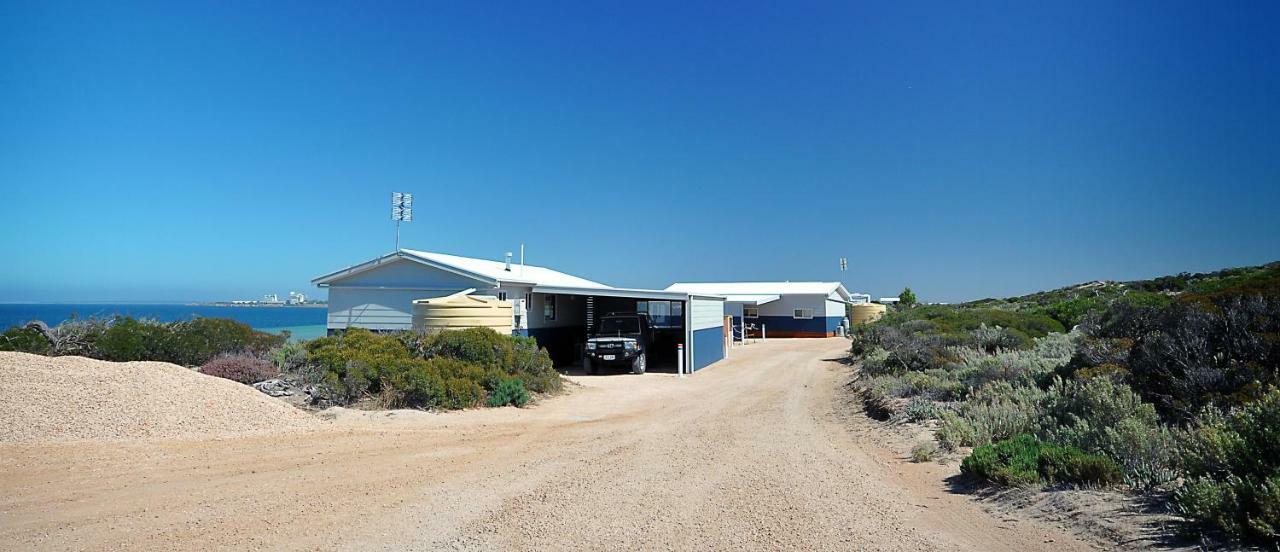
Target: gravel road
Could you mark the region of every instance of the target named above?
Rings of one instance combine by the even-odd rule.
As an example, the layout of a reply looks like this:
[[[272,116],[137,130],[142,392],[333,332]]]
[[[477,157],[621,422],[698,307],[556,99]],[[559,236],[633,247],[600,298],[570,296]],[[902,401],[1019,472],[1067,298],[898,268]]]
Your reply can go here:
[[[1089,548],[1058,527],[995,518],[965,496],[948,493],[934,471],[919,468],[871,439],[868,420],[847,414],[840,385],[849,369],[838,362],[846,340],[774,340],[735,350],[732,358],[684,380],[668,374],[573,377],[572,392],[525,409],[484,409],[446,414],[336,411],[319,428],[204,440],[0,445],[0,549],[479,549],[1056,550]]]

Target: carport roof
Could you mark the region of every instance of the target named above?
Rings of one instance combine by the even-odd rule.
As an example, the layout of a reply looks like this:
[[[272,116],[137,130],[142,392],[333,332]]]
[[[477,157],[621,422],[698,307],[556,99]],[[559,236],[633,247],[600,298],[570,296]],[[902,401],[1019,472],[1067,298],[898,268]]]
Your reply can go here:
[[[835,293],[844,301],[849,301],[850,295],[841,282],[702,282],[700,283],[675,283],[668,287],[668,291],[684,291],[692,293],[706,293],[724,296],[743,295],[828,295]]]
[[[641,299],[666,300],[673,300],[684,301],[692,297],[722,300],[725,297],[701,294],[693,294],[685,292],[627,288],[593,288],[557,286],[544,286],[540,285],[533,288],[534,292],[546,294],[575,295],[580,295],[604,297],[617,297]]]
[[[751,295],[733,294],[729,294],[725,296],[726,302],[731,302],[755,305],[763,305],[780,299],[780,295],[771,295],[757,294]]]

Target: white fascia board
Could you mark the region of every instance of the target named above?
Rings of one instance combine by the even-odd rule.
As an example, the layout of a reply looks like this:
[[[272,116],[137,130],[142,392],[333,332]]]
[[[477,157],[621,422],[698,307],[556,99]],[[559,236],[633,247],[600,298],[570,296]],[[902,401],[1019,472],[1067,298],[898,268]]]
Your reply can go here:
[[[687,300],[691,295],[681,292],[674,292],[655,290],[615,288],[560,287],[552,286],[533,286],[532,291],[536,293],[547,294],[616,297],[643,299],[670,300]]]

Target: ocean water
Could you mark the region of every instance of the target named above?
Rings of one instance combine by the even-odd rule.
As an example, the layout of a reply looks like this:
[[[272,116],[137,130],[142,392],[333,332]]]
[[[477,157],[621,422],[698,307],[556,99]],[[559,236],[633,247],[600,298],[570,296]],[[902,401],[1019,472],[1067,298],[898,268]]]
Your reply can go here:
[[[34,320],[40,320],[52,326],[70,318],[107,317],[118,315],[146,318],[167,322],[191,319],[196,317],[229,318],[242,322],[256,329],[273,333],[288,329],[295,340],[319,337],[325,334],[327,308],[321,307],[293,307],[289,306],[267,307],[225,306],[168,304],[113,304],[91,303],[87,304],[0,304],[0,330],[16,325],[22,325]]]

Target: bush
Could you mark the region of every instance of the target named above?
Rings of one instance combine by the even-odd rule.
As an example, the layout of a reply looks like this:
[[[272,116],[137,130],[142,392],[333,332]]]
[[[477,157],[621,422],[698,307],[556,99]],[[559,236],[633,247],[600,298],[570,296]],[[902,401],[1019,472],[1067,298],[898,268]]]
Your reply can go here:
[[[257,357],[244,355],[228,355],[215,358],[204,364],[200,369],[201,373],[234,381],[245,384],[252,384],[269,379],[277,375],[277,371],[271,362]]]
[[[288,338],[254,330],[246,324],[231,319],[211,318],[197,318],[190,320],[173,322],[164,325],[168,335],[161,336],[163,341],[159,353],[152,351],[150,356],[161,356],[166,361],[189,366],[199,365],[219,355],[235,352],[263,354],[282,343]]]
[[[953,450],[960,447],[985,445],[1026,433],[1034,433],[1037,429],[1044,392],[1033,386],[1016,386],[1008,382],[996,382],[981,388],[971,397],[957,406],[956,412],[947,412],[942,415],[937,437],[943,446]]]
[[[932,401],[923,397],[915,397],[905,406],[900,414],[901,419],[908,422],[919,422],[938,418],[944,410]]]
[[[53,345],[48,337],[39,329],[31,326],[21,327],[14,326],[10,328],[0,335],[0,351],[13,351],[44,355],[50,354],[53,349]]]
[[[501,335],[488,328],[471,328],[462,330],[440,332],[435,334],[407,333],[401,334],[399,338],[410,352],[422,358],[450,358],[477,365],[487,369],[499,370],[509,376],[521,379],[528,390],[535,392],[550,392],[559,390],[562,385],[560,377],[546,351],[538,348],[536,341],[531,338]],[[497,379],[485,387],[490,389],[497,384]]]
[[[466,408],[478,405],[488,392],[505,394],[509,404],[528,402],[528,391],[545,392],[560,389],[561,381],[545,351],[538,349],[532,340],[502,336],[488,329],[471,329],[428,335],[417,333],[377,334],[361,329],[352,329],[341,335],[317,339],[307,344],[308,361],[341,402],[352,402],[368,396],[377,396],[387,404],[418,408]]]
[[[1063,483],[1081,485],[1111,485],[1121,481],[1121,472],[1118,466],[1106,457],[1089,454],[1075,448],[1041,442],[1032,435],[1024,434],[988,445],[978,447],[962,461],[961,471],[1003,485],[1019,486],[1042,483],[1055,484]]]
[[[102,358],[98,348],[99,341],[110,325],[111,320],[100,318],[89,318],[85,319],[71,318],[50,329],[50,335],[53,339],[54,349],[51,354],[57,356],[81,356],[91,358]]]
[[[1280,475],[1274,475],[1264,479],[1244,478],[1231,475],[1220,481],[1206,476],[1195,478],[1189,481],[1175,492],[1173,502],[1175,511],[1191,521],[1196,529],[1220,531],[1232,540],[1264,543],[1274,546],[1280,545]]]
[[[1044,415],[1040,423],[1042,437],[1046,440],[1079,448],[1091,453],[1103,454],[1119,462],[1123,467],[1130,485],[1145,488],[1171,481],[1179,475],[1175,441],[1172,432],[1160,423],[1154,407],[1144,401],[1126,385],[1103,378],[1081,381],[1056,380],[1046,394],[1043,406]]]
[[[1220,530],[1233,539],[1280,544],[1280,438],[1276,435],[1280,424],[1280,390],[1272,387],[1258,401],[1225,413],[1209,407],[1195,419],[1183,436],[1181,450],[1186,470],[1193,477],[1174,497],[1174,507],[1201,529]]]
[[[940,452],[936,443],[929,441],[915,445],[911,451],[911,457],[913,462],[920,463],[931,461],[937,458]]]
[[[511,405],[511,406],[522,407],[529,402],[530,397],[521,380],[513,378],[503,379],[496,388],[491,391],[486,404],[491,407],[495,407]]]

